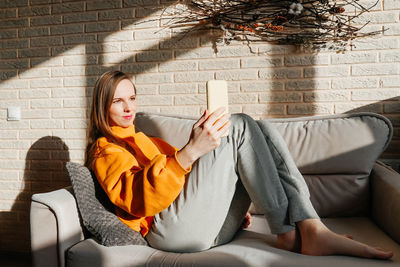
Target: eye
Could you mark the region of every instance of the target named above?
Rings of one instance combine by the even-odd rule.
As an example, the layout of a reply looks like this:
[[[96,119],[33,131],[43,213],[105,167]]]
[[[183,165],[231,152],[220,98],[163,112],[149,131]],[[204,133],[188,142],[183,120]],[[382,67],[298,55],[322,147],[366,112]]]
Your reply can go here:
[[[120,99],[115,99],[111,102],[113,103],[117,103],[121,101]]]
[[[131,101],[135,101],[136,99],[136,94],[134,97],[133,95],[130,99]]]

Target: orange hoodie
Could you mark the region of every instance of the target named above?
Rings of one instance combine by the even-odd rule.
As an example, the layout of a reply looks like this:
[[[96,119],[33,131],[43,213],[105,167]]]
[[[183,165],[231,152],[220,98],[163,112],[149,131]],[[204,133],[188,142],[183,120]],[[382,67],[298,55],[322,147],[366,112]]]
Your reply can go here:
[[[116,208],[116,213],[121,220],[135,231],[141,232],[144,237],[147,234],[152,224],[153,216],[165,209],[174,201],[181,191],[185,182],[185,175],[191,170],[182,168],[176,157],[177,149],[171,146],[159,138],[150,138],[140,132],[136,133],[134,125],[126,128],[117,126],[111,127],[114,135],[124,140],[130,147],[129,151],[125,148],[110,142],[104,137],[98,139],[95,160],[93,164],[93,170],[99,182]]]

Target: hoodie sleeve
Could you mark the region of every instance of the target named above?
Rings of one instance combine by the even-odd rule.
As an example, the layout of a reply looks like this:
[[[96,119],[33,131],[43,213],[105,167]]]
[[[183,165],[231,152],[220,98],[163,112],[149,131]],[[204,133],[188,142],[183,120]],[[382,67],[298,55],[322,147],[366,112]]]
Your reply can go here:
[[[93,170],[99,182],[109,197],[112,203],[127,212],[137,217],[144,217],[153,216],[168,207],[174,201],[181,191],[185,182],[185,176],[191,169],[184,169],[177,160],[175,150],[169,155],[160,153],[147,162],[144,166],[140,166],[137,160],[131,153],[119,146],[112,144],[107,144],[98,154],[93,166]]]

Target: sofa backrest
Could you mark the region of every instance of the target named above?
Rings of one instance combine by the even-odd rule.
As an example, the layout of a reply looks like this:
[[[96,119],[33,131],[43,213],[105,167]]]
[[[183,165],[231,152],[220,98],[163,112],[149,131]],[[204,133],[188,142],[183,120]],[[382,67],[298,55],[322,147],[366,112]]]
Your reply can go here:
[[[365,215],[369,213],[370,193],[370,187],[369,178],[373,165],[388,145],[392,136],[392,127],[390,121],[381,115],[370,113],[359,113],[355,114],[344,114],[338,115],[268,120],[274,124],[285,140],[292,155],[300,171],[304,176],[310,190],[311,200],[320,217],[354,216]]]
[[[313,204],[318,213],[321,217],[348,216],[362,215],[368,212],[369,206],[369,177],[373,164],[388,145],[392,136],[392,127],[389,120],[380,115],[372,113],[359,113],[335,115],[278,119],[271,119],[263,121],[257,123],[273,123],[284,139],[299,169],[304,176],[309,187]],[[192,126],[196,119],[188,117],[143,113],[138,113],[135,122],[137,131],[142,131],[147,135],[160,137],[179,149],[184,146],[189,138]]]
[[[307,117],[287,119],[272,119],[268,121],[273,123],[285,140],[291,153],[294,158],[299,169],[304,174],[313,174],[362,173],[369,174],[374,163],[387,146],[392,136],[392,128],[389,120],[380,115],[371,113],[358,113],[356,114],[346,114],[326,116]]]

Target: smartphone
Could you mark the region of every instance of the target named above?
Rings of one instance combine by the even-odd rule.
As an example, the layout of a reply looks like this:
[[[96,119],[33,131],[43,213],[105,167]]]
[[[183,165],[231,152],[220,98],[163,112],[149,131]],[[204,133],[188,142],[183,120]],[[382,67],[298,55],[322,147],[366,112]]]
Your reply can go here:
[[[214,111],[220,107],[225,107],[225,113],[229,112],[228,107],[229,109],[228,98],[228,93],[227,82],[224,80],[211,80],[207,82],[207,108],[210,113],[214,112]],[[228,136],[228,131],[223,135],[224,136]]]

